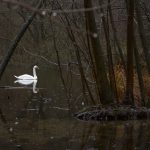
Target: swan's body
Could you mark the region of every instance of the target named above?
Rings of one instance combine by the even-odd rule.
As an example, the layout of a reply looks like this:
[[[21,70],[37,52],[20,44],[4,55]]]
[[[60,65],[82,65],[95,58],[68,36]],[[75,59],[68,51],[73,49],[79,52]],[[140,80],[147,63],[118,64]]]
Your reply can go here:
[[[38,66],[35,65],[33,68],[33,76],[31,75],[26,74],[18,76],[13,75],[15,76],[14,77],[18,79],[19,80],[37,80],[36,69],[38,68],[39,70]]]
[[[34,81],[38,82],[36,81],[38,80],[22,80],[16,79],[18,80],[14,81],[14,83],[18,83],[22,85],[29,85],[33,84]]]

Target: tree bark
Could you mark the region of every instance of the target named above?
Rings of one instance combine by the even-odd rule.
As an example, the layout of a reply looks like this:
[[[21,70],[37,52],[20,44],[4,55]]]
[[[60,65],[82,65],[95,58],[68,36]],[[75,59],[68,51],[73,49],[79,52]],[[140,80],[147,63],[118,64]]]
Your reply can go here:
[[[134,79],[133,75],[134,77],[133,68],[133,62],[134,46],[133,40],[134,38],[134,0],[127,0],[128,19],[127,22],[127,72],[126,89],[126,95],[125,99],[123,103],[129,105],[127,104],[132,105],[134,104],[133,87]]]

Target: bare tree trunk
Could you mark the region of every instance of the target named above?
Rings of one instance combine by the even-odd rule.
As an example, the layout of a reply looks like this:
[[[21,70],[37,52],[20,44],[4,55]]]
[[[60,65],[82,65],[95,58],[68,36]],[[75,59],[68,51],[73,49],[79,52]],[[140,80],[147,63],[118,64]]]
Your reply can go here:
[[[138,29],[142,45],[143,49],[146,62],[149,73],[150,73],[150,55],[147,41],[146,40],[145,34],[144,31],[144,26],[142,18],[142,16],[140,7],[140,3],[137,1],[135,1],[136,7],[135,8],[136,12],[136,16],[138,23]]]
[[[114,39],[116,43],[120,57],[123,67],[126,73],[126,64],[125,59],[123,53],[123,51],[120,44],[119,40],[117,36],[117,30],[115,26],[113,17],[111,7],[111,5],[108,5],[108,9],[109,13],[110,21],[112,27]],[[108,3],[110,3],[110,0],[108,0]]]
[[[133,75],[134,77],[133,69],[133,65],[134,61],[133,63],[134,46],[133,40],[134,38],[134,21],[133,23],[134,19],[134,0],[127,0],[128,19],[127,24],[127,72],[126,89],[126,95],[125,99],[123,103],[126,104],[130,104],[130,105],[134,103],[133,88],[134,79]]]
[[[112,51],[111,48],[110,38],[109,35],[110,37],[109,32],[109,28],[108,21],[107,23],[104,15],[102,17],[102,21],[105,35],[106,41],[107,53],[108,63],[109,77],[110,81],[110,85],[116,101],[118,104],[118,98],[116,84],[115,75],[113,65]],[[101,8],[101,13],[104,14],[103,8]],[[102,4],[99,0],[100,5]]]
[[[87,33],[87,42],[89,52],[90,60],[91,58],[92,70],[93,76],[95,80],[96,84],[96,85],[95,89],[96,87],[97,99],[101,100],[100,99],[100,87],[98,86],[98,82],[97,78],[98,80],[95,67],[94,62],[92,55],[91,45],[90,38],[88,35]],[[88,34],[89,29],[88,22],[85,17],[86,23],[86,31]]]
[[[147,102],[147,99],[145,91],[144,83],[142,75],[142,68],[141,67],[139,54],[136,43],[136,40],[134,43],[135,48],[134,49],[134,53],[135,57],[136,67],[138,78],[140,90],[141,97],[141,101],[143,106],[146,106]]]
[[[142,73],[142,68],[140,62],[139,50],[138,50],[136,41],[135,34],[134,35],[134,40],[133,38],[134,42],[133,40],[134,44],[134,53],[135,59],[136,67],[138,78],[140,90],[141,98],[141,102],[143,106],[146,106],[148,101],[147,102],[147,97],[145,91],[144,83]]]
[[[113,102],[114,98],[112,94],[112,93],[109,82],[107,78],[107,76],[105,66],[102,50],[100,43],[98,34],[96,25],[94,13],[93,11],[88,11],[90,12],[85,12],[85,16],[88,22],[89,27],[90,35],[91,44],[93,49],[93,55],[95,63],[96,71],[98,79],[98,84],[99,88],[101,91],[101,100],[102,104],[108,104]],[[92,8],[92,1],[90,0],[84,0],[84,4],[85,8]],[[96,37],[93,36],[96,35]]]
[[[36,12],[33,12],[32,14],[28,19],[22,26],[15,38],[12,42],[7,52],[6,53],[6,54],[3,59],[0,65],[0,80],[2,76],[4,71],[5,71],[5,69],[15,50],[18,45],[18,44],[26,31],[31,23],[32,23],[33,20],[36,15]],[[40,8],[42,5],[43,1],[41,0],[40,0],[38,4],[37,3],[37,8]]]

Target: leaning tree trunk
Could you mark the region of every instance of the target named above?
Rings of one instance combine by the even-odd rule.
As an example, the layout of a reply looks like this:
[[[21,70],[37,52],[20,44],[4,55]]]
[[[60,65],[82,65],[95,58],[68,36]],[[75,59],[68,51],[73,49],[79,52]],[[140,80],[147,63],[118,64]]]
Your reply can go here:
[[[123,103],[126,104],[131,104],[129,105],[133,104],[134,99],[133,92],[134,75],[133,72],[133,62],[134,46],[133,40],[134,38],[134,0],[127,0],[128,19],[127,22],[127,72],[126,89],[126,95],[125,99]]]
[[[138,77],[139,85],[140,89],[141,99],[142,106],[146,106],[147,102],[147,99],[145,91],[144,83],[142,74],[142,70],[140,62],[140,58],[137,46],[136,41],[134,41],[134,47],[135,45],[134,52],[135,60],[136,64],[136,68]]]
[[[37,11],[33,12],[32,14],[28,19],[22,26],[15,38],[10,46],[3,59],[0,65],[0,80],[2,76],[4,71],[5,71],[5,69],[9,61],[15,50],[18,45],[18,44],[25,33],[29,26],[32,22],[37,13],[35,12]],[[41,7],[43,2],[43,0],[40,0],[37,6],[37,9]]]
[[[85,12],[85,16],[88,23],[90,35],[90,37],[92,48],[93,57],[95,62],[95,66],[98,79],[98,85],[100,89],[100,93],[101,99],[102,104],[107,104],[112,103],[114,98],[113,97],[107,76],[105,66],[104,59],[100,42],[97,30],[95,19],[94,12],[92,11],[87,11],[89,12]],[[84,4],[85,8],[92,8],[92,1],[90,0],[84,0]],[[97,36],[94,36],[95,35]]]
[[[111,5],[108,5],[108,9],[109,13],[110,21],[112,27],[114,39],[116,43],[120,57],[123,67],[126,73],[126,64],[124,56],[123,51],[120,44],[117,34],[117,30],[115,25],[112,13],[112,12],[111,8],[112,10]],[[110,3],[110,0],[108,0],[108,3]]]
[[[150,55],[147,41],[146,40],[145,34],[144,31],[144,24],[143,23],[141,11],[140,4],[137,0],[135,3],[136,5],[135,9],[136,11],[136,15],[138,23],[138,29],[141,41],[141,42],[143,49],[146,62],[149,73],[150,73]]]

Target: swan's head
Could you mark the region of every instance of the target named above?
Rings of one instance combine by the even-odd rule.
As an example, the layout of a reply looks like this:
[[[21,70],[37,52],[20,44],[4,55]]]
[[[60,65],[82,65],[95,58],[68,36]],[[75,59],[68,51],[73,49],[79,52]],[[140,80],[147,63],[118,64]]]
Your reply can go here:
[[[37,69],[38,69],[40,68],[36,65],[32,68]]]

